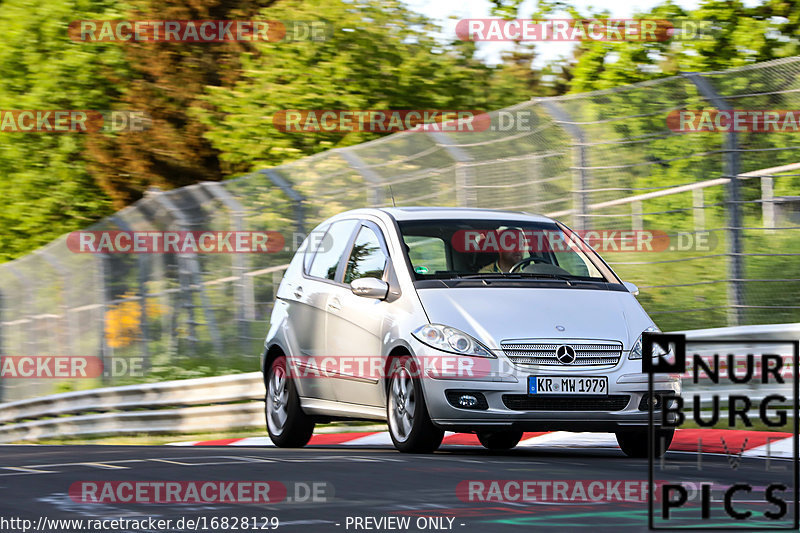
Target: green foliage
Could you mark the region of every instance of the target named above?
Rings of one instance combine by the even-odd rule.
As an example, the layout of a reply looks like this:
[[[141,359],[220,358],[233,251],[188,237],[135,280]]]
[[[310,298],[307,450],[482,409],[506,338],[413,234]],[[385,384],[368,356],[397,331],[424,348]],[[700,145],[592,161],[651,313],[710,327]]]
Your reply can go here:
[[[120,49],[112,44],[89,44],[70,41],[67,32],[68,24],[73,20],[117,17],[122,6],[110,0],[5,0],[0,11],[0,24],[4,29],[4,37],[0,45],[0,110],[101,110],[110,109],[118,95],[126,70]],[[66,232],[84,227],[112,211],[110,202],[87,172],[82,156],[85,140],[83,134],[0,132],[0,224],[3,228],[0,238],[0,260],[12,259],[43,245]]]
[[[637,14],[635,18],[670,21],[678,28],[698,28],[697,34],[655,42],[615,42],[585,41],[579,45],[570,92],[582,92],[613,87],[645,80],[674,75],[683,72],[704,72],[728,69],[762,61],[797,55],[800,51],[800,0],[767,0],[753,6],[740,1],[706,0],[693,10],[685,10],[668,0],[647,12]],[[582,17],[608,18],[606,13],[593,13]],[[540,5],[548,6],[550,2],[541,2]]]
[[[207,86],[222,86],[230,83],[239,75],[238,54],[248,48],[248,44],[235,42],[191,44],[166,42],[152,43],[124,43],[125,60],[132,73],[131,82],[124,87],[119,102],[120,107],[144,112],[153,119],[147,132],[127,132],[116,135],[94,135],[86,155],[91,162],[90,168],[97,181],[114,201],[114,205],[118,210],[138,199],[152,186],[169,189],[204,181],[222,180],[218,152],[204,139],[205,127],[188,115],[188,109],[195,105]],[[142,20],[249,20],[272,0],[180,0],[166,3],[159,0],[129,0],[131,8],[126,15],[130,18]]]
[[[488,67],[474,58],[474,42],[459,42],[444,47],[432,37],[436,29],[427,19],[408,10],[401,2],[394,0],[356,4],[342,0],[282,0],[261,13],[266,19],[327,20],[334,23],[334,29],[327,40],[319,42],[298,41],[294,42],[260,43],[257,52],[243,55],[241,80],[232,88],[209,87],[206,101],[214,110],[196,108],[197,118],[209,128],[207,137],[220,152],[229,173],[278,164],[329,149],[356,144],[376,138],[380,134],[360,132],[285,133],[275,128],[271,122],[273,116],[281,110],[329,109],[333,110],[388,109],[493,110],[528,99],[537,92],[537,75],[529,69],[533,56],[531,50],[522,48],[507,56],[507,63],[498,68]]]

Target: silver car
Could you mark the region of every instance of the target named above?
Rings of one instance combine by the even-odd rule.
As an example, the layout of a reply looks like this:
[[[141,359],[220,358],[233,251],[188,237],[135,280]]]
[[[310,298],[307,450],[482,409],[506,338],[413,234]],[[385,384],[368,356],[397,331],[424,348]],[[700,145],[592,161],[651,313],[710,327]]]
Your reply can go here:
[[[658,330],[635,298],[636,286],[622,282],[590,246],[563,224],[547,217],[517,212],[459,208],[409,207],[353,210],[332,217],[315,228],[292,259],[278,290],[261,361],[266,387],[266,414],[269,437],[279,447],[300,447],[309,441],[315,424],[344,419],[387,421],[393,444],[403,452],[432,452],[440,445],[445,431],[476,433],[482,445],[495,451],[514,448],[525,431],[584,431],[615,432],[622,451],[639,458],[648,454],[649,403],[657,410],[681,389],[678,376],[656,376],[654,397],[649,397],[647,376],[642,373],[642,333]],[[657,429],[658,456],[671,442],[672,430]]]

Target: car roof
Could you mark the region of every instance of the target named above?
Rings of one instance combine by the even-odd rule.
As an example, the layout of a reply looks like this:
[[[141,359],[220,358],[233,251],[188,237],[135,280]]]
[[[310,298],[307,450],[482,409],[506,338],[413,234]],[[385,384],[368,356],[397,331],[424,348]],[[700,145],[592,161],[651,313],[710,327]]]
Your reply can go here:
[[[517,211],[471,208],[415,206],[417,207],[410,207],[364,208],[349,211],[336,216],[367,214],[379,215],[383,213],[388,215],[398,221],[441,219],[485,219],[489,220],[500,219],[540,222],[554,222],[554,220],[546,216]]]

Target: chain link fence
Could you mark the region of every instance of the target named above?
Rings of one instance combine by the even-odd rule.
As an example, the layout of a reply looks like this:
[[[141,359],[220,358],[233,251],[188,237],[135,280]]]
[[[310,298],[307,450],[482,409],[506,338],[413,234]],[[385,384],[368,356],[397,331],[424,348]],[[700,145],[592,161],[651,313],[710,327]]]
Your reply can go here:
[[[9,401],[75,389],[256,370],[276,288],[296,244],[318,222],[345,209],[370,206],[419,205],[463,206],[547,213],[580,230],[658,230],[670,235],[670,247],[658,252],[601,250],[602,254],[623,279],[639,284],[641,303],[663,330],[800,321],[800,157],[800,132],[746,133],[676,133],[667,127],[666,115],[679,109],[800,109],[800,56],[726,71],[678,76],[593,93],[536,99],[490,114],[493,125],[514,114],[530,116],[527,127],[496,128],[481,132],[403,132],[345,149],[337,149],[221,183],[202,183],[166,192],[155,192],[90,229],[135,231],[210,230],[279,231],[286,237],[286,249],[270,254],[83,254],[70,252],[63,237],[29,255],[0,266],[0,353],[11,356],[62,355],[98,356],[104,359],[138,358],[142,363],[141,375],[105,375],[92,380],[8,379],[0,381],[0,400]]]

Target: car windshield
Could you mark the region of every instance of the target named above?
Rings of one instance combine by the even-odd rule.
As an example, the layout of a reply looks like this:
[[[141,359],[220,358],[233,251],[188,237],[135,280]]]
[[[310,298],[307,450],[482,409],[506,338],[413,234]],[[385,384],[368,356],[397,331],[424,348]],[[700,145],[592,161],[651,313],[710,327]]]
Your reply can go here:
[[[493,278],[575,280],[617,282],[613,274],[592,249],[575,234],[565,227],[552,222],[536,222],[520,220],[489,220],[433,219],[428,220],[398,221],[399,227],[416,279]]]

